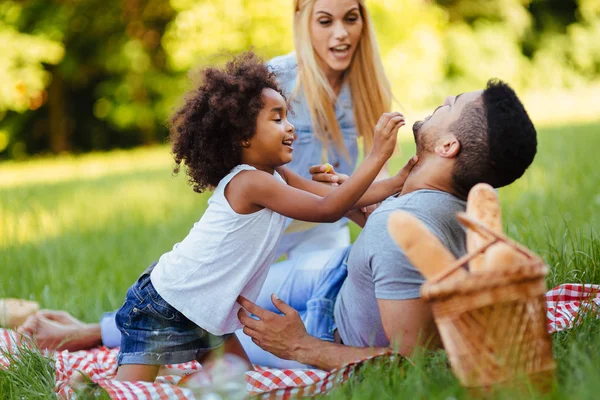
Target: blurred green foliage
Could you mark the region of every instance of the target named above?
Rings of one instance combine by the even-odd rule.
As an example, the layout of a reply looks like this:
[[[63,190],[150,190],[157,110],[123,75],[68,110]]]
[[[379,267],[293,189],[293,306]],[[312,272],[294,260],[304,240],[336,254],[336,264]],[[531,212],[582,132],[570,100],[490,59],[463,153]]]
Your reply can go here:
[[[222,62],[229,54],[253,48],[266,59],[292,51],[292,0],[4,0],[0,5],[0,41],[3,51],[0,63],[0,158],[19,158],[38,153],[76,152],[162,142],[167,134],[166,124],[169,114],[189,85],[188,72],[197,66]],[[576,89],[600,81],[600,3],[596,0],[367,0],[373,18],[383,59],[397,99],[403,106],[418,109],[431,106],[447,94],[480,88],[491,75],[504,79],[520,90]]]

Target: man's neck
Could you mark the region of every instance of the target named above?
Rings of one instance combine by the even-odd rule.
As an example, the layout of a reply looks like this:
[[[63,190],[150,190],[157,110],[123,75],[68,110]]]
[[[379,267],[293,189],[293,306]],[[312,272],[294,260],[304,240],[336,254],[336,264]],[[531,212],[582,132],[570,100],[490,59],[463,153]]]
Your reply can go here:
[[[446,165],[438,159],[431,159],[429,160],[425,160],[420,166],[419,164],[412,170],[403,187],[401,194],[402,195],[425,189],[434,190],[445,192],[461,198],[460,194],[456,192],[452,185],[451,180],[450,166]]]

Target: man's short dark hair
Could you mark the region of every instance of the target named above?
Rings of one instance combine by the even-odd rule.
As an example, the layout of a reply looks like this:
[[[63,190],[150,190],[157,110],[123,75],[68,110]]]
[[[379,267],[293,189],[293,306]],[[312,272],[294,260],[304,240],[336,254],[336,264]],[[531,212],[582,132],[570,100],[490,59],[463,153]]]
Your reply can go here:
[[[480,99],[466,106],[458,120],[451,125],[450,129],[456,136],[461,146],[453,172],[453,182],[457,191],[465,197],[474,185],[480,182],[484,182],[496,187],[506,186],[522,176],[535,157],[537,146],[536,130],[523,105],[512,88],[502,81],[490,80]]]

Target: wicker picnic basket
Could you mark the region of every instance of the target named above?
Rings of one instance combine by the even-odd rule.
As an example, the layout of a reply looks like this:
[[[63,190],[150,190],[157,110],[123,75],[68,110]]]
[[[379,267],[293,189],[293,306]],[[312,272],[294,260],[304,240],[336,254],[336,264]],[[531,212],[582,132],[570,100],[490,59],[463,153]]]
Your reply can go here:
[[[519,386],[522,382],[530,382],[539,389],[549,389],[554,379],[555,363],[553,357],[551,340],[547,330],[545,297],[546,289],[545,277],[549,269],[540,257],[501,234],[494,232],[462,212],[457,217],[462,224],[477,232],[488,240],[485,245],[461,258],[423,285],[421,292],[423,298],[430,302],[435,320],[454,372],[463,386],[476,390],[487,389],[497,385]],[[498,271],[482,271],[459,278],[447,277],[454,271],[465,266],[472,259],[499,241],[505,242],[526,256],[527,260],[520,265],[513,265]]]

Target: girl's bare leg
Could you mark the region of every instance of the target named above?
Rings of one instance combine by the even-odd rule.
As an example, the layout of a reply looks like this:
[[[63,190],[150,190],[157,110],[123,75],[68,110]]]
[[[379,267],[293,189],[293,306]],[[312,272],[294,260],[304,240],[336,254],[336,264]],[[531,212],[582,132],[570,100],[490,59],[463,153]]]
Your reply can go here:
[[[224,349],[225,353],[233,354],[241,358],[247,362],[251,366],[252,364],[249,358],[239,340],[237,336],[233,334],[225,341],[224,345]]]
[[[160,366],[156,365],[127,364],[125,365],[120,365],[117,370],[117,373],[115,379],[119,381],[141,381],[154,382],[157,376]]]
[[[214,360],[220,357],[225,353],[233,354],[241,358],[249,364],[247,365],[252,365],[246,353],[238,339],[235,334],[229,337],[224,343],[223,347],[214,350],[202,355],[198,358],[198,362],[203,363]]]
[[[252,365],[248,356],[242,345],[235,334],[229,337],[225,342],[224,346],[225,353],[234,354],[240,358],[248,363],[248,365]]]

